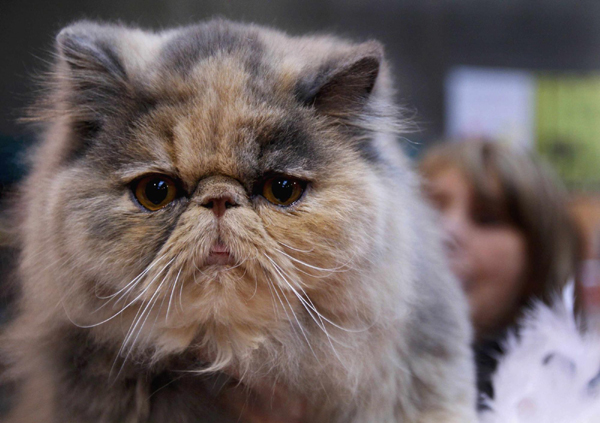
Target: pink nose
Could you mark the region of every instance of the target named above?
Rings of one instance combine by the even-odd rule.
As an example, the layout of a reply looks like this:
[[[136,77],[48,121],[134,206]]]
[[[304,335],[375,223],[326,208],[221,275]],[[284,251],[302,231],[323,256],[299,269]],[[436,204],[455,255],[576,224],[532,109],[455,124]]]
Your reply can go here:
[[[238,206],[234,199],[230,194],[224,194],[220,196],[206,198],[201,205],[206,208],[211,209],[217,218],[222,217],[225,213],[227,209]]]

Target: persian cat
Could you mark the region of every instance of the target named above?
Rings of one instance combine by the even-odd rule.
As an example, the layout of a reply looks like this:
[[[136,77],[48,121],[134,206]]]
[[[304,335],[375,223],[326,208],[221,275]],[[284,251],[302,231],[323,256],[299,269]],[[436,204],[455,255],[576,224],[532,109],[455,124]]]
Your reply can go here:
[[[74,23],[57,34],[55,65],[45,81],[46,92],[35,108],[41,138],[18,206],[21,252],[18,272],[22,293],[16,318],[4,336],[4,354],[10,365],[9,377],[19,384],[10,422],[78,423],[239,421],[219,395],[233,384],[249,389],[282,386],[291,397],[306,398],[306,422],[461,422],[475,421],[474,377],[465,300],[446,266],[430,212],[418,196],[417,181],[397,146],[396,134],[401,128],[392,99],[392,87],[381,45],[375,42],[357,44],[329,36],[291,37],[272,29],[218,20],[160,32],[89,22]]]

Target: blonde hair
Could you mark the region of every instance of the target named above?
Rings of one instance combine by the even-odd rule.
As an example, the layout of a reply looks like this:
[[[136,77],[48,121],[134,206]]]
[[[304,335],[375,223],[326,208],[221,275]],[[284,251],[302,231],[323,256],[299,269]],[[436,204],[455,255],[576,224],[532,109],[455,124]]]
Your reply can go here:
[[[506,145],[487,141],[468,141],[466,142],[448,142],[431,148],[420,163],[420,169],[426,180],[433,177],[439,172],[450,167],[459,169],[472,184],[475,196],[479,200],[483,202],[498,196],[494,186],[500,185],[500,203],[504,206],[511,224],[524,233],[526,239],[528,255],[528,271],[522,294],[522,305],[537,297],[548,304],[554,296],[575,273],[581,252],[580,240],[574,223],[568,211],[568,197],[566,189],[550,167],[533,153],[513,149]]]

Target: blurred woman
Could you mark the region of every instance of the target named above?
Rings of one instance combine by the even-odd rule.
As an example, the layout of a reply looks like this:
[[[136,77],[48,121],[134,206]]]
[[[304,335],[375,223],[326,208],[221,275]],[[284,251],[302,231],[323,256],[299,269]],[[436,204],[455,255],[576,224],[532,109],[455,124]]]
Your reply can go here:
[[[460,280],[468,297],[476,337],[475,348],[480,392],[493,396],[489,379],[496,366],[496,359],[501,353],[501,342],[509,328],[513,328],[530,303],[536,299],[548,304],[574,274],[580,254],[579,237],[567,209],[567,194],[552,171],[536,157],[523,151],[515,151],[504,145],[490,142],[444,143],[431,149],[421,162],[420,169],[424,178],[424,187],[434,206],[439,210],[446,237],[445,242],[452,269]]]

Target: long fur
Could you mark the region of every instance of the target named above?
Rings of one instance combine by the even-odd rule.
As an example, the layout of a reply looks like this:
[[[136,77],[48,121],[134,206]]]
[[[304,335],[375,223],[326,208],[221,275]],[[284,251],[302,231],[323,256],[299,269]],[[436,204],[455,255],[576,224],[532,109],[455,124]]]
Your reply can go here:
[[[397,145],[398,120],[382,46],[375,42],[356,44],[329,36],[291,37],[270,29],[219,20],[157,33],[122,26],[80,22],[65,29],[57,36],[57,62],[46,84],[47,92],[34,109],[32,119],[41,125],[41,138],[20,204],[22,250],[19,271],[23,293],[18,317],[5,336],[4,353],[11,363],[9,376],[19,383],[19,397],[10,422],[188,422],[225,420],[229,409],[220,392],[236,384],[250,388],[279,385],[307,401],[308,422],[467,422],[475,420],[470,334],[464,300],[445,263],[431,213],[418,196],[416,179]],[[183,196],[157,212],[144,211],[132,196],[131,184],[149,173],[162,173],[178,180]],[[260,193],[261,180],[275,173],[306,180],[306,191],[300,200],[287,208],[270,204]],[[226,243],[236,261],[229,266],[206,265],[210,248],[217,242]],[[236,204],[219,219],[204,205],[222,194]]]
[[[497,372],[493,378],[493,383],[495,394],[493,400],[488,401],[489,410],[481,413],[481,423],[594,423],[600,421],[600,337],[595,330],[582,333],[575,316],[573,306],[573,284],[564,289],[562,299],[558,299],[551,308],[539,302],[526,318],[517,337],[514,333],[507,342],[505,355],[501,358]]]

